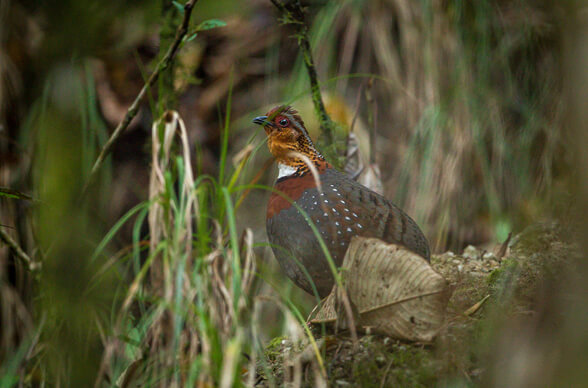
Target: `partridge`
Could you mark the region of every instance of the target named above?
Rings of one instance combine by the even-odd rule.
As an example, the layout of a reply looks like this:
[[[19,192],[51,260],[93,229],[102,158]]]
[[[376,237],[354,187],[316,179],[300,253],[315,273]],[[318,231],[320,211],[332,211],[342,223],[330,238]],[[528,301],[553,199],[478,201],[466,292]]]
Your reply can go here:
[[[341,266],[346,251],[353,236],[376,237],[386,242],[398,244],[418,254],[429,262],[430,250],[427,240],[413,219],[387,199],[353,180],[347,175],[333,168],[315,147],[298,112],[289,106],[278,106],[263,116],[256,117],[252,122],[263,126],[267,135],[268,147],[278,164],[279,174],[267,206],[266,225],[268,238],[275,256],[285,274],[298,286],[309,293],[314,294],[313,283],[320,298],[328,295],[334,285],[334,278],[326,257],[315,234],[299,208],[307,214],[309,219],[316,227],[320,236],[325,243],[336,266]]]

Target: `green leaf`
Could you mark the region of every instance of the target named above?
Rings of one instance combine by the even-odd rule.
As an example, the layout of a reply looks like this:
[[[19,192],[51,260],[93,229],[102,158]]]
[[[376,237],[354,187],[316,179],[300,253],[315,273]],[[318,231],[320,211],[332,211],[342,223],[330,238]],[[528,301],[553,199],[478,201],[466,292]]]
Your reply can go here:
[[[197,26],[195,30],[196,31],[202,31],[217,28],[226,26],[226,22],[223,21],[218,19],[210,19],[205,21],[204,21]]]
[[[193,32],[189,34],[184,37],[183,41],[188,42],[192,41],[198,34],[198,33],[193,31]]]
[[[184,14],[184,5],[176,1],[172,1],[173,4],[182,15]]]
[[[226,22],[218,19],[209,19],[199,24],[183,38],[183,42],[189,42],[196,38],[198,32],[212,29],[226,26]]]

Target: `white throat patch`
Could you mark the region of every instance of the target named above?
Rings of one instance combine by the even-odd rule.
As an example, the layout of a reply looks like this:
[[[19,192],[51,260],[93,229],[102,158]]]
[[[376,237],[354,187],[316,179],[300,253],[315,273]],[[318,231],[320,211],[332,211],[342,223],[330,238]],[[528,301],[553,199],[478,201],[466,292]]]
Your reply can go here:
[[[283,177],[290,176],[296,173],[296,168],[295,168],[291,166],[279,163],[278,164],[279,172],[278,179],[279,179]]]

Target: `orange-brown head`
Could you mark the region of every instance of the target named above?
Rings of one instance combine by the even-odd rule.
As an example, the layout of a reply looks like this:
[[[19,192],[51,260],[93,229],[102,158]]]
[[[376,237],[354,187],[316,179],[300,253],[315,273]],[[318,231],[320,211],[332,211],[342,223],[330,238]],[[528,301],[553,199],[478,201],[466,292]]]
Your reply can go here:
[[[278,163],[292,167],[298,170],[307,170],[306,163],[300,158],[299,154],[305,155],[316,165],[324,164],[324,158],[316,149],[307,131],[301,118],[293,108],[289,106],[282,105],[271,110],[264,116],[257,117],[252,121],[256,124],[263,125],[268,138],[268,147]]]

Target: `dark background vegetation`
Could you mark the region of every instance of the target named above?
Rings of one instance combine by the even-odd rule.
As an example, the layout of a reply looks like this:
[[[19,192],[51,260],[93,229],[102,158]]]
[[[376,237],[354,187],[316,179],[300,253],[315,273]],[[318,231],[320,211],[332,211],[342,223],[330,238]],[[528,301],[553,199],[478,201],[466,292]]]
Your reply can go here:
[[[0,247],[0,385],[123,385],[131,367],[141,371],[142,384],[214,386],[248,384],[240,369],[258,362],[268,341],[279,335],[304,336],[291,323],[307,314],[312,302],[279,276],[266,245],[264,217],[268,191],[256,188],[242,198],[234,183],[271,185],[275,174],[264,141],[265,135],[250,120],[278,104],[290,103],[300,111],[314,139],[319,137],[318,121],[310,101],[310,87],[293,26],[280,24],[280,14],[270,1],[199,0],[193,10],[191,29],[208,19],[224,21],[183,44],[171,67],[165,69],[86,193],[82,191],[98,153],[168,48],[182,19],[182,1],[0,1],[0,187],[6,189],[0,197],[0,227],[33,263],[29,263],[3,241]],[[587,130],[588,115],[588,5],[580,0],[503,0],[481,1],[436,0],[304,1],[310,39],[325,104],[341,138],[353,127],[363,143],[364,157],[380,166],[383,191],[421,225],[435,252],[462,251],[468,244],[488,249],[536,223],[557,223],[564,230],[562,240],[577,242],[584,253],[588,239]],[[584,385],[588,360],[586,265],[584,254],[564,261],[564,270],[533,288],[533,319],[497,324],[484,341],[485,351],[468,353],[473,365],[466,373],[454,366],[427,381],[431,384],[522,386]],[[152,125],[168,110],[176,110],[186,125],[192,159],[182,166],[182,146],[174,145],[167,165],[162,207],[156,218],[163,230],[154,249],[155,231],[146,223],[153,211]],[[226,264],[255,254],[260,275],[274,287],[257,280],[251,289],[237,267]],[[505,368],[510,353],[509,339],[522,336],[526,351]],[[177,227],[193,223],[182,216],[186,198],[195,198],[194,231]],[[190,164],[197,180],[194,192],[181,194]],[[243,166],[232,159],[250,143],[254,152]],[[163,273],[161,290],[151,287],[159,278],[146,276],[143,269]],[[204,267],[218,259],[221,276]],[[248,246],[241,234],[248,227],[253,236]],[[520,369],[539,373],[531,379]],[[242,294],[245,290],[273,301]]]

